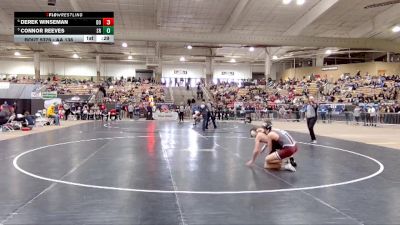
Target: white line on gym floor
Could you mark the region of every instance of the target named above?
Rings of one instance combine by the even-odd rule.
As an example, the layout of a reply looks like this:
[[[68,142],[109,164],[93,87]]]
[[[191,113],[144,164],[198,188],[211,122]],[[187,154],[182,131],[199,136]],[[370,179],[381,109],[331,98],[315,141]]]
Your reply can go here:
[[[252,194],[267,193],[284,192],[297,191],[319,189],[330,187],[340,186],[360,182],[372,178],[378,175],[383,172],[384,168],[383,164],[377,160],[371,157],[352,151],[334,147],[314,144],[312,146],[316,146],[344,152],[356,155],[370,160],[374,162],[379,165],[379,170],[372,174],[364,177],[347,181],[336,183],[314,186],[295,188],[278,189],[264,190],[242,191],[220,191],[216,192],[206,191],[192,191],[176,190],[172,191],[166,190],[152,190],[146,189],[124,188],[108,186],[103,186],[86,184],[82,183],[73,182],[45,177],[32,173],[21,168],[18,163],[18,160],[22,157],[31,153],[51,147],[65,145],[69,144],[102,140],[124,139],[127,138],[143,138],[148,136],[127,136],[123,137],[98,138],[66,142],[49,145],[44,146],[25,151],[14,158],[13,163],[14,166],[18,171],[34,178],[52,182],[70,185],[90,188],[110,190],[123,191],[133,192],[154,193],[200,194],[216,195],[231,194]],[[303,144],[310,144],[308,143],[297,142]]]

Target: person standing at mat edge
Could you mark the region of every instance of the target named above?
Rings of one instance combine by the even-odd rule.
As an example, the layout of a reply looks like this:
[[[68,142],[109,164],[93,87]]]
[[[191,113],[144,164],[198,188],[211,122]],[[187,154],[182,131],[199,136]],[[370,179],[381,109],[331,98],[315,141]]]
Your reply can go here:
[[[307,124],[311,138],[311,143],[316,144],[317,142],[314,131],[314,127],[317,121],[317,112],[318,106],[316,102],[315,101],[313,96],[310,96],[308,100],[308,103],[306,109],[306,116]]]

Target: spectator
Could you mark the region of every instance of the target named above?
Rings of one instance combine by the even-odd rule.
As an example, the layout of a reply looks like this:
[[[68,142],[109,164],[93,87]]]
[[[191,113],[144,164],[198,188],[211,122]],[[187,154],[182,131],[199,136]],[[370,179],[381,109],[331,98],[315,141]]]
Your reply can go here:
[[[122,106],[120,102],[118,100],[115,105],[116,113],[117,113],[117,117],[120,121],[121,119],[122,110],[121,112],[122,109]]]
[[[68,116],[69,116],[71,112],[70,105],[69,103],[63,102],[63,106],[65,113],[65,118],[63,119],[68,120]]]
[[[359,123],[361,111],[361,108],[357,105],[354,110],[353,114],[356,121],[357,126]]]
[[[59,120],[59,116],[55,113],[55,109],[56,103],[52,104],[47,108],[47,110],[46,116],[49,118],[53,118],[54,120],[55,125],[60,125]]]
[[[149,104],[146,108],[147,112],[147,116],[146,120],[154,120],[153,117],[153,113],[152,108]]]
[[[321,119],[324,124],[326,121],[326,115],[327,111],[326,107],[321,107],[321,113],[320,111],[321,117]]]
[[[8,120],[11,114],[7,106],[7,105],[2,104],[4,105],[1,106],[0,113],[0,125],[2,125],[6,123],[7,123]]]
[[[343,112],[345,115],[346,120],[346,124],[350,124],[350,113],[351,113],[347,106],[346,105],[343,111]]]
[[[197,99],[200,99],[200,96],[201,88],[199,83],[197,86]]]
[[[368,112],[369,116],[369,120],[370,126],[375,126],[376,128],[376,116],[377,118],[376,110],[374,106],[370,106],[372,107],[369,107]]]
[[[35,125],[35,118],[32,114],[31,116],[30,114],[27,110],[24,114],[26,122],[27,122],[26,125],[31,128]]]
[[[128,112],[130,120],[131,119],[133,119],[133,117],[134,107],[132,103],[129,103],[128,108]]]

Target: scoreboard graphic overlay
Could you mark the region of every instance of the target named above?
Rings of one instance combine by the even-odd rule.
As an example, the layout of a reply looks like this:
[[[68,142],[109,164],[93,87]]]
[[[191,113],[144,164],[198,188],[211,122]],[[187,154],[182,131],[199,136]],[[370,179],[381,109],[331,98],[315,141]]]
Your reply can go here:
[[[96,43],[114,43],[114,12],[14,12],[14,42],[25,43],[56,42],[73,42]]]

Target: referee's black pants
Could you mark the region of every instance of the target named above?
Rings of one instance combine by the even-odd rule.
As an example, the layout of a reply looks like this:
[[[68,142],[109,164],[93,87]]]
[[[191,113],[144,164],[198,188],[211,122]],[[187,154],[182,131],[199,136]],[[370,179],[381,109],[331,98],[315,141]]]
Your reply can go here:
[[[184,112],[180,112],[178,113],[179,117],[179,121],[182,122],[184,121]]]
[[[307,125],[310,133],[311,139],[312,141],[316,140],[315,134],[314,131],[314,127],[316,123],[317,119],[317,117],[313,117],[311,118],[307,118]]]

